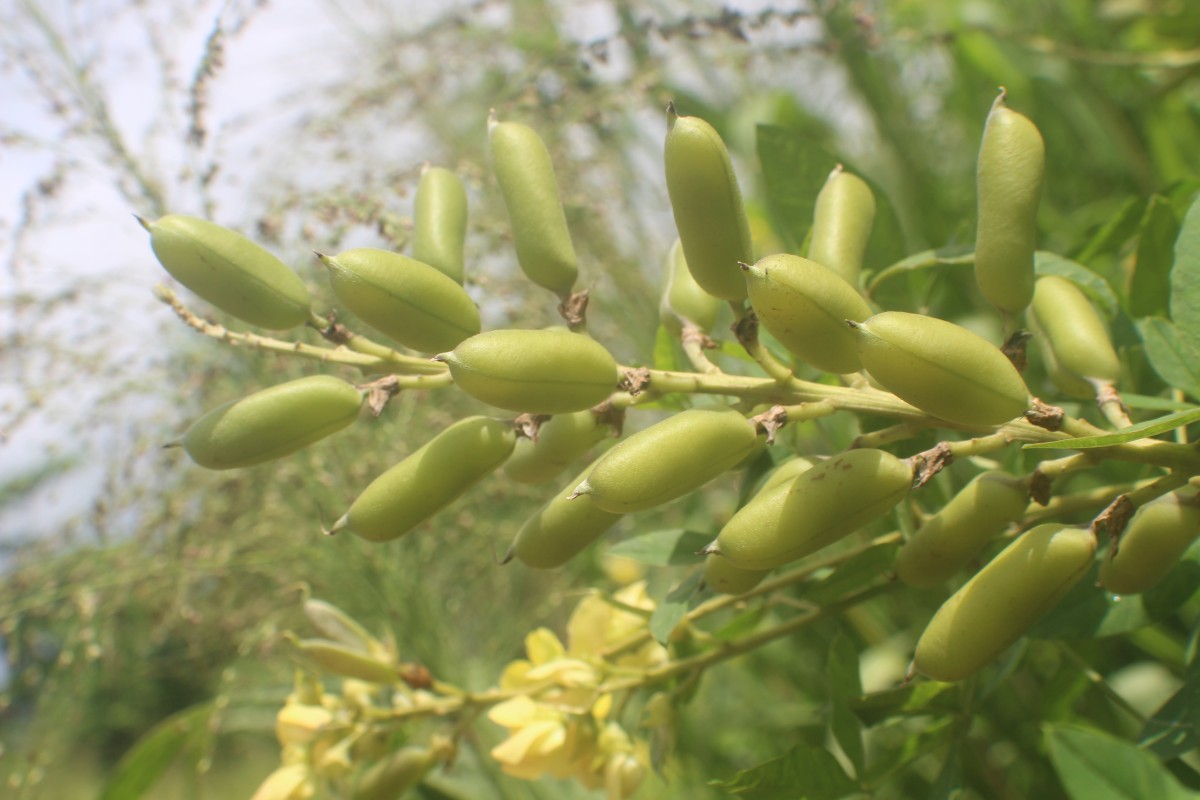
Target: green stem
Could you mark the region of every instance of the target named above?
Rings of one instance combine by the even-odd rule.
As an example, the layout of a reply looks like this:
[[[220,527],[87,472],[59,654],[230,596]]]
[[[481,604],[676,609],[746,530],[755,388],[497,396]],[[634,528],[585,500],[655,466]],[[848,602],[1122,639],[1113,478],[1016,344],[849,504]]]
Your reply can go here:
[[[1127,492],[1122,495],[1127,499],[1134,509],[1138,508],[1182,486],[1189,481],[1190,475],[1175,471],[1132,490]]]
[[[700,330],[690,323],[685,323],[681,338],[681,344],[686,355],[694,368],[699,372],[706,374],[721,374],[720,368],[711,361],[705,352],[705,345],[711,342]]]
[[[155,288],[156,297],[171,308],[185,324],[202,334],[234,346],[298,356],[309,359],[355,367],[366,373],[392,373],[403,379],[402,384],[409,387],[421,386],[427,388],[451,385],[448,369],[443,364],[401,354],[381,346],[356,350],[346,346],[331,348],[258,335],[253,333],[232,331],[221,325],[207,321],[187,308],[172,289],[161,285]],[[352,342],[362,337],[353,337]]]
[[[1082,511],[1087,511],[1107,505],[1123,493],[1153,483],[1153,479],[1141,482],[1111,485],[1053,497],[1045,507],[1032,506],[1033,511],[1028,511],[1021,521],[1021,529],[1026,529],[1045,521],[1052,520]]]
[[[737,640],[723,642],[715,649],[649,669],[640,677],[607,682],[598,687],[597,693],[618,692],[647,686],[695,671],[702,670],[759,648],[776,639],[789,635],[873,598],[896,590],[902,585],[893,581],[870,587],[836,602],[797,616],[785,622]]]
[[[864,544],[807,564],[764,581],[753,589],[743,594],[722,594],[692,609],[684,618],[687,623],[693,623],[709,615],[760,596],[766,595],[805,581],[816,572],[837,566],[871,548],[900,541],[900,533],[892,532],[875,538]],[[616,644],[600,653],[604,659],[610,661],[639,648],[650,641],[653,635],[647,630],[643,630],[626,640]]]
[[[424,358],[405,355],[393,349],[347,329],[343,326],[335,324],[331,319],[322,318],[314,313],[307,324],[317,331],[324,337],[355,352],[375,357],[381,361],[401,366],[404,373],[419,375],[438,375],[446,373],[447,369],[443,363]]]
[[[895,276],[916,270],[942,265],[974,265],[974,253],[949,258],[937,256],[935,250],[929,250],[924,253],[908,257],[886,267],[873,275],[866,288],[866,295],[871,298],[881,284]]]
[[[1091,667],[1086,660],[1077,653],[1065,642],[1060,640],[1056,642],[1061,653],[1080,670],[1087,680],[1111,702],[1129,714],[1142,728],[1148,719],[1143,715],[1109,685],[1102,676]]]
[[[932,425],[915,421],[906,421],[874,431],[857,435],[850,447],[859,449],[868,448],[879,448],[886,445],[911,438]]]
[[[1095,465],[1095,460],[1088,452],[1082,452],[1059,458],[1043,461],[1036,468],[1035,472],[1040,474],[1050,481],[1057,480],[1065,474],[1078,470],[1088,468]]]

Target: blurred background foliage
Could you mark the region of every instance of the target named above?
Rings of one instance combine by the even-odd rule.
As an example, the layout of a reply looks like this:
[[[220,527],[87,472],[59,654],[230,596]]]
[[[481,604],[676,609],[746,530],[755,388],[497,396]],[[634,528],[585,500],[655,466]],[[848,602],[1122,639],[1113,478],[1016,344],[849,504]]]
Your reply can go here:
[[[280,10],[263,1],[197,9],[188,4],[115,3],[114,19],[140,18],[153,43],[206,30],[199,60],[184,64],[162,53],[154,152],[138,152],[123,138],[108,91],[82,53],[101,58],[104,30],[69,26],[35,2],[18,3],[3,34],[16,44],[5,65],[43,89],[66,122],[51,179],[70,182],[73,170],[97,169],[137,213],[196,212],[245,231],[296,266],[328,310],[333,298],[308,253],[364,245],[406,248],[413,192],[422,161],[454,167],[470,185],[469,285],[491,327],[552,325],[554,303],[520,279],[502,206],[485,166],[487,110],[536,126],[551,148],[592,302],[590,328],[626,365],[653,360],[660,266],[675,234],[660,172],[666,101],[712,122],[731,144],[762,250],[799,247],[828,166],[840,160],[875,182],[894,210],[894,225],[876,236],[873,270],[927,247],[962,253],[973,241],[975,155],[988,107],[1003,84],[1012,107],[1035,119],[1047,142],[1047,178],[1040,223],[1043,247],[1080,260],[1126,294],[1144,232],[1169,242],[1200,174],[1200,6],[1176,0],[743,3],[503,0],[419,5],[376,0],[318,0],[323,11],[357,46],[353,63],[320,86],[286,86],[244,118],[212,118],[206,98],[238,83],[239,35]],[[105,451],[105,490],[57,536],[7,544],[0,622],[10,673],[0,712],[0,786],[13,798],[81,796],[101,785],[130,745],[168,715],[211,702],[206,732],[150,796],[246,797],[276,759],[270,728],[294,669],[279,633],[304,628],[299,601],[303,587],[396,638],[403,656],[466,688],[488,687],[534,626],[557,628],[584,588],[628,577],[628,567],[605,562],[602,544],[552,574],[494,563],[543,491],[490,479],[413,535],[383,547],[320,533],[366,483],[445,424],[478,408],[455,393],[400,395],[382,416],[280,462],[231,473],[206,473],[158,447],[207,407],[318,369],[315,364],[224,347],[188,332],[150,299],[148,281],[139,306],[121,315],[152,315],[156,404],[147,424]],[[666,797],[725,796],[705,784],[803,743],[825,745],[826,655],[836,635],[849,635],[863,653],[864,673],[892,681],[937,597],[908,591],[713,670],[684,714],[666,784],[643,791]],[[959,776],[993,798],[1058,797],[1062,793],[1042,753],[1038,721],[1088,718],[1123,736],[1138,728],[1093,691],[1088,677],[1154,661],[1170,683],[1182,669],[1189,612],[1113,643],[1034,644],[1033,666],[988,696],[985,741],[950,767],[931,755],[970,724],[960,716],[936,727],[895,719],[877,734],[881,750],[908,750],[914,769],[879,797],[928,797],[932,784]],[[10,404],[6,430],[34,423],[53,384],[18,363],[31,352],[55,369],[112,377],[101,414],[138,416],[133,376],[102,356],[121,319],[89,337],[101,350],[36,352],[61,314],[84,313],[88,296],[31,297],[16,290],[3,298],[21,318],[0,358],[28,401]],[[480,758],[500,737],[483,723],[445,797],[568,797],[583,793],[571,784],[514,782]],[[623,524],[617,536],[673,525],[711,531],[730,513],[736,485],[730,484]],[[893,307],[977,306],[965,277],[920,271],[888,284],[884,298]],[[90,213],[57,206],[54,180],[31,186],[7,261],[14,277],[25,255],[20,242],[56,215]],[[13,508],[70,467],[66,457],[1,486],[0,503]],[[799,432],[826,447],[844,446],[859,429],[838,421]],[[261,138],[252,155],[231,160],[229,141],[248,128]],[[648,576],[659,597],[679,573],[658,569]],[[1134,370],[1139,362],[1132,330],[1116,331]],[[798,147],[796,175],[762,168],[786,163]],[[50,146],[9,135],[14,151]],[[1152,297],[1140,313],[1165,313]]]

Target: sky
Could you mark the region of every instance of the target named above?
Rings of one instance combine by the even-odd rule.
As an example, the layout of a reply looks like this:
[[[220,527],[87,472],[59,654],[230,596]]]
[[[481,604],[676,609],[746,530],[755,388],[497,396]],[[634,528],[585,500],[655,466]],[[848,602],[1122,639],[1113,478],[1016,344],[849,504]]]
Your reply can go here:
[[[71,468],[18,502],[0,506],[0,544],[49,537],[87,514],[97,498],[119,498],[123,486],[149,480],[177,467],[178,453],[163,454],[154,447],[182,432],[179,397],[163,381],[172,346],[196,340],[152,295],[154,285],[166,279],[133,215],[155,216],[151,202],[138,200],[137,187],[116,188],[113,149],[102,145],[93,121],[60,109],[71,107],[51,86],[73,85],[102,98],[130,161],[164,188],[167,210],[207,216],[211,199],[219,222],[233,224],[261,210],[266,198],[253,178],[274,170],[327,171],[332,168],[305,154],[290,158],[280,141],[323,111],[324,91],[356,70],[369,69],[363,38],[380,35],[378,19],[414,31],[446,3],[435,0],[208,0],[198,3],[181,0],[3,0],[0,9],[0,223],[0,485],[65,461]],[[217,19],[228,33],[223,64],[207,86],[208,137],[201,149],[186,148],[188,90]],[[608,2],[572,0],[562,23],[565,33],[585,41],[611,32],[616,24]],[[255,164],[250,175],[219,173],[204,196],[194,178],[213,162]],[[379,135],[393,149],[405,146],[404,130],[388,129]],[[732,4],[752,13],[767,5],[756,0]],[[481,13],[505,15],[507,5],[493,2]],[[38,187],[53,187],[53,197],[39,197]]]
[[[32,65],[54,83],[80,80],[61,67],[64,61],[86,66],[87,82],[107,101],[112,123],[130,154],[151,175],[197,168],[179,142],[186,123],[185,91],[217,17],[236,27],[247,3],[177,4],[170,0],[148,3],[145,12],[111,0],[30,3],[11,0],[0,14],[4,55],[0,77],[0,329],[0,485],[64,460],[74,466],[19,503],[0,509],[0,543],[50,536],[86,512],[97,498],[113,491],[112,481],[155,472],[167,462],[140,442],[158,426],[179,426],[170,396],[154,383],[171,351],[162,345],[183,329],[152,296],[153,286],[165,279],[133,214],[152,214],[152,209],[115,189],[110,150],[97,145],[97,137],[79,135],[81,117],[57,112],[55,94],[33,76]],[[237,157],[241,151],[265,147],[285,115],[274,122],[261,111],[307,77],[315,87],[347,68],[345,24],[332,19],[321,0],[290,0],[262,7],[226,46],[226,64],[211,85],[209,119],[215,121],[210,152]],[[230,209],[248,206],[254,187],[234,179],[222,181],[220,203]],[[198,197],[169,191],[167,204],[199,214]],[[60,36],[57,43],[35,22],[30,9],[37,9]],[[163,60],[171,67],[168,94],[160,83]],[[155,20],[160,42],[148,34],[147,18]],[[38,187],[55,186],[52,198],[39,197]],[[114,461],[123,461],[126,474],[114,477]],[[175,5],[192,9],[186,16],[171,12]],[[65,57],[48,56],[56,43]]]

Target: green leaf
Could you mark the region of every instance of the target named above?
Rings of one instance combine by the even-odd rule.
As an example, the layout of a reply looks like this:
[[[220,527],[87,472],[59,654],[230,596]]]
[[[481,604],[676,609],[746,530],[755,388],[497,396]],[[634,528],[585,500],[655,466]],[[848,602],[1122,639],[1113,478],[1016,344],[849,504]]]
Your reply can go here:
[[[856,775],[862,776],[865,768],[865,757],[862,723],[850,708],[850,704],[862,695],[859,660],[859,653],[852,640],[839,628],[830,646],[826,669],[826,678],[829,685],[832,708],[829,720],[832,735],[854,767]]]
[[[832,170],[839,161],[811,139],[788,129],[761,124],[757,128],[757,148],[766,187],[767,201],[773,215],[780,223],[787,242],[792,249],[798,249],[812,223],[817,195]]]
[[[851,704],[857,715],[868,725],[873,725],[883,720],[900,716],[942,716],[961,712],[963,684],[931,681],[920,681],[894,689],[868,694]]]
[[[833,699],[847,701],[856,700],[863,695],[861,684],[859,653],[852,640],[839,628],[830,646],[826,672]]]
[[[894,720],[878,729],[883,736],[892,733],[901,739],[895,748],[881,748],[873,750],[869,770],[863,783],[870,785],[879,785],[886,778],[903,770],[908,771],[910,764],[923,756],[931,755],[947,747],[956,736],[960,729],[955,720],[942,718],[929,720],[917,727],[907,720]],[[893,732],[887,728],[898,729]]]
[[[697,590],[702,579],[702,573],[698,572],[687,578],[669,592],[653,613],[649,623],[649,629],[656,641],[665,646],[668,642],[670,636],[687,612],[689,604],[696,598]]]
[[[1119,310],[1119,302],[1115,293],[1104,278],[1085,266],[1058,254],[1047,251],[1036,251],[1035,256],[1035,271],[1038,276],[1054,275],[1066,278],[1077,284],[1100,308],[1107,317],[1113,318]]]
[[[1151,365],[1156,373],[1170,386],[1177,387],[1195,398],[1200,399],[1200,349],[1194,348],[1186,341],[1173,323],[1158,317],[1147,317],[1136,321],[1136,326]]]
[[[892,570],[899,544],[894,542],[874,546],[857,554],[838,566],[834,571],[816,583],[804,586],[801,592],[804,600],[820,605],[837,600],[854,591],[867,587]]]
[[[1034,626],[1028,634],[1035,638],[1058,639],[1100,638],[1128,632],[1154,623],[1172,614],[1200,590],[1200,547],[1192,547],[1159,585],[1139,595],[1116,596],[1095,585],[1099,569],[1099,562],[1050,613]]]
[[[135,800],[142,798],[172,764],[183,749],[198,737],[207,735],[208,723],[215,707],[210,701],[187,708],[161,721],[140,738],[120,760],[100,796],[100,800]]]
[[[611,548],[609,552],[614,555],[626,557],[654,566],[670,566],[695,565],[703,559],[698,552],[712,542],[716,535],[680,528],[669,528],[642,534],[622,541]]]
[[[836,800],[861,791],[845,773],[834,756],[825,750],[801,745],[794,748],[783,756],[738,773],[728,782],[710,781],[710,785],[721,788],[737,796],[751,800]]]
[[[1195,659],[1186,674],[1184,685],[1156,711],[1143,727],[1139,737],[1139,744],[1164,760],[1176,758],[1200,748],[1200,659]],[[1196,563],[1197,571],[1200,571],[1200,563]]]
[[[954,800],[964,793],[962,756],[960,744],[956,742],[950,745],[946,758],[939,772],[937,779],[931,788],[929,795],[929,800]]]
[[[680,369],[677,357],[677,348],[674,337],[668,329],[660,323],[657,329],[653,357],[654,368],[658,370],[671,371],[676,371]]]
[[[1101,228],[1075,257],[1078,262],[1091,263],[1098,254],[1116,254],[1124,243],[1133,236],[1144,215],[1144,210],[1148,201],[1142,197],[1129,197],[1115,215]]]
[[[1168,199],[1159,194],[1151,198],[1141,222],[1134,270],[1129,282],[1128,308],[1130,315],[1136,317],[1165,315],[1168,311],[1170,295],[1170,276],[1173,259],[1173,249],[1179,230],[1179,225]]]
[[[1175,247],[1175,261],[1170,276],[1171,295],[1170,302],[1170,314],[1172,320],[1192,352],[1200,352],[1200,202],[1193,202],[1183,220]]]
[[[1138,409],[1170,411],[1182,411],[1199,408],[1195,404],[1166,398],[1122,392],[1121,399],[1129,408]]]
[[[898,258],[905,250],[905,241],[899,217],[886,192],[866,174],[845,157],[828,149],[819,138],[803,132],[770,125],[758,125],[757,130],[757,148],[765,184],[768,206],[791,252],[803,254],[806,250],[803,246],[812,225],[817,196],[834,167],[839,163],[868,183],[875,197],[876,214],[864,260],[866,264],[886,264]]]
[[[713,633],[714,638],[723,641],[732,641],[750,633],[758,627],[767,612],[767,607],[765,603],[758,603],[745,612],[738,615]]]
[[[1024,449],[1088,449],[1112,446],[1155,436],[1189,425],[1200,420],[1200,409],[1193,409],[1178,412],[1137,424],[1113,433],[1095,436],[1071,438],[1048,442],[1024,445]]]
[[[1182,787],[1169,772],[1152,754],[1129,743],[1093,729],[1063,724],[1046,724],[1044,730],[1051,761],[1071,800],[1196,800],[1200,796]]]
[[[867,295],[873,295],[880,285],[893,277],[917,271],[948,266],[973,266],[974,255],[969,246],[954,246],[931,250],[926,250],[906,257],[887,266],[871,276],[867,286]]]

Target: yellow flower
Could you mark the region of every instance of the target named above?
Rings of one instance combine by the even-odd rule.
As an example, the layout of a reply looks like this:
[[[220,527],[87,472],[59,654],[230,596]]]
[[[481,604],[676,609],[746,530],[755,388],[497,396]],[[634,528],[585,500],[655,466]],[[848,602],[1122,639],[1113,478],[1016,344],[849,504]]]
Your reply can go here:
[[[545,628],[539,628],[526,636],[526,649],[529,659],[512,661],[505,669],[500,677],[500,687],[506,689],[527,689],[538,694],[543,700],[551,700],[565,706],[574,707],[591,704],[591,689],[598,684],[600,676],[592,665],[580,659],[566,657],[565,649],[554,633]],[[549,692],[542,691],[557,686],[561,691]]]
[[[315,790],[308,767],[301,765],[281,766],[270,774],[258,788],[251,800],[306,800],[313,797]]]
[[[648,748],[644,742],[634,742],[620,725],[611,721],[605,727],[598,738],[598,764],[594,767],[603,774],[603,782],[608,800],[624,800],[634,793],[644,779],[649,763]]]
[[[311,744],[334,720],[333,714],[322,706],[297,703],[289,701],[278,711],[276,719],[276,734],[281,746]]]
[[[533,780],[548,774],[560,778],[578,776],[595,758],[595,738],[590,727],[578,716],[565,713],[545,703],[539,703],[523,694],[495,706],[487,713],[490,720],[510,729],[510,735],[506,740],[492,749],[491,754],[506,773],[524,779]]]
[[[620,605],[641,610],[646,613],[636,613],[614,604],[597,594],[589,595],[578,604],[568,623],[568,654],[581,658],[594,657],[610,647],[624,642],[645,631],[656,603],[646,593],[645,581],[640,581],[626,587],[614,594],[614,598]],[[635,650],[620,656],[614,664],[623,667],[647,667],[662,663],[668,657],[665,649],[656,642],[650,641]]]

